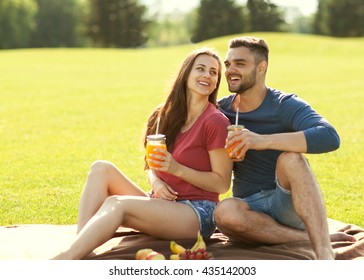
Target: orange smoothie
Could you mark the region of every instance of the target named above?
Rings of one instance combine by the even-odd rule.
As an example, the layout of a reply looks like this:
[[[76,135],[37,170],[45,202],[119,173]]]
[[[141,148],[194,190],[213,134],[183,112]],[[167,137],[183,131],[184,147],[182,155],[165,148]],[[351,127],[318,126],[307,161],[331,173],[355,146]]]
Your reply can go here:
[[[231,156],[230,153],[232,153],[233,149],[240,143],[242,142],[240,141],[236,141],[238,142],[235,142],[228,148],[226,150],[227,153],[231,160],[232,159],[237,159],[237,158],[239,151],[235,153]]]
[[[148,161],[150,157],[150,154],[162,155],[164,154],[153,151],[156,148],[167,150],[166,145],[167,144],[152,144],[148,143],[146,147],[146,156],[149,167],[162,167],[159,165],[155,164]],[[163,161],[156,158],[154,158],[154,160],[161,161]]]
[[[231,146],[226,149],[226,151],[230,159],[237,159],[238,154],[240,151],[240,150],[232,155],[231,157],[230,154],[233,150],[241,141],[235,141]],[[242,125],[230,125],[227,127],[228,133],[228,135],[233,132],[236,131],[242,131],[245,127]]]
[[[167,150],[165,139],[165,135],[161,134],[156,134],[154,135],[148,135],[147,138],[146,153],[146,157],[149,167],[161,167],[161,166],[157,164],[151,163],[148,161],[150,158],[151,157],[150,154],[159,155],[164,155],[153,150],[157,148],[160,149]],[[162,161],[162,160],[155,158],[153,159],[157,161]]]

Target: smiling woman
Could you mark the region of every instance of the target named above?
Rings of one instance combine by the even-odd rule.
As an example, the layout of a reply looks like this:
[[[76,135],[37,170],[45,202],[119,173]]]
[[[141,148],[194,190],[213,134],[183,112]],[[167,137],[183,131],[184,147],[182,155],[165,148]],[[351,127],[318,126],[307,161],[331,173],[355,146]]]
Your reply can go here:
[[[230,185],[232,165],[223,148],[225,143],[228,120],[216,107],[216,101],[221,74],[221,60],[213,49],[201,48],[191,52],[182,63],[176,79],[164,103],[155,109],[148,119],[144,139],[155,133],[156,129],[167,137],[167,149],[156,148],[148,155],[148,180],[153,191],[151,196],[132,181],[111,162],[99,160],[92,164],[81,196],[76,237],[74,242],[64,251],[56,255],[54,259],[80,259],[113,236],[119,226],[128,227],[159,238],[168,239],[181,239],[195,237],[197,231],[207,239],[214,233],[213,212],[219,200],[219,194],[227,192]],[[177,106],[181,110],[174,110]]]
[[[191,98],[194,98],[194,92],[198,95],[202,94],[202,99],[205,95],[209,96],[218,86],[218,82],[221,77],[221,64],[217,61],[212,59],[207,55],[202,55],[197,58],[195,63],[192,68],[187,83],[188,93],[187,98],[187,102],[191,101]]]

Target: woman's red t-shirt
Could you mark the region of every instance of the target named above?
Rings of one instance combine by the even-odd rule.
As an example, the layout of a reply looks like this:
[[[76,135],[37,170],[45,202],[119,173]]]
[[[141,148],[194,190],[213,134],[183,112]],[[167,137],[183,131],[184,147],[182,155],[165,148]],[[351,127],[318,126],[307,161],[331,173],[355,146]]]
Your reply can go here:
[[[227,127],[230,123],[226,116],[224,115],[210,103],[209,103],[208,107],[189,130],[183,133],[179,133],[174,144],[172,154],[174,159],[181,164],[199,171],[203,171],[207,172],[211,171],[211,165],[208,151],[221,148],[224,148],[227,134]],[[208,200],[218,202],[219,200],[219,194],[214,192],[210,192],[199,188],[173,175],[163,172],[157,172],[158,176],[175,190],[178,194],[177,200]],[[215,182],[211,182],[213,185]]]

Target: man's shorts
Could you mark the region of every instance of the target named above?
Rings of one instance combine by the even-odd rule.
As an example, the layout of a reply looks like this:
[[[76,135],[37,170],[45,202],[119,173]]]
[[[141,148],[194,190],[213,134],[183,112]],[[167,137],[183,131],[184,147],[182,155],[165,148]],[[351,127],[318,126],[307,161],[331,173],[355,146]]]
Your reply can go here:
[[[276,189],[268,190],[263,190],[248,197],[242,198],[236,197],[246,202],[253,211],[261,212],[266,214],[270,216],[279,223],[297,229],[304,230],[305,226],[302,220],[298,216],[294,208],[292,199],[291,192],[287,190],[280,186],[278,180],[276,180]]]

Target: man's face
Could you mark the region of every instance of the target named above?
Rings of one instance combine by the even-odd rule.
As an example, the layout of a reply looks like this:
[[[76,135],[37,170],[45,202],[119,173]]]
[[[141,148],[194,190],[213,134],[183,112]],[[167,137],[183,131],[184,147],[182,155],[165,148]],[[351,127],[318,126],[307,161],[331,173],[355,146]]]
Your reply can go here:
[[[226,58],[224,63],[226,68],[225,73],[226,79],[228,83],[229,91],[234,92],[239,94],[243,93],[254,86],[256,83],[257,66],[255,62],[255,58],[248,48],[244,47],[240,47],[236,48],[230,48],[227,53]]]

